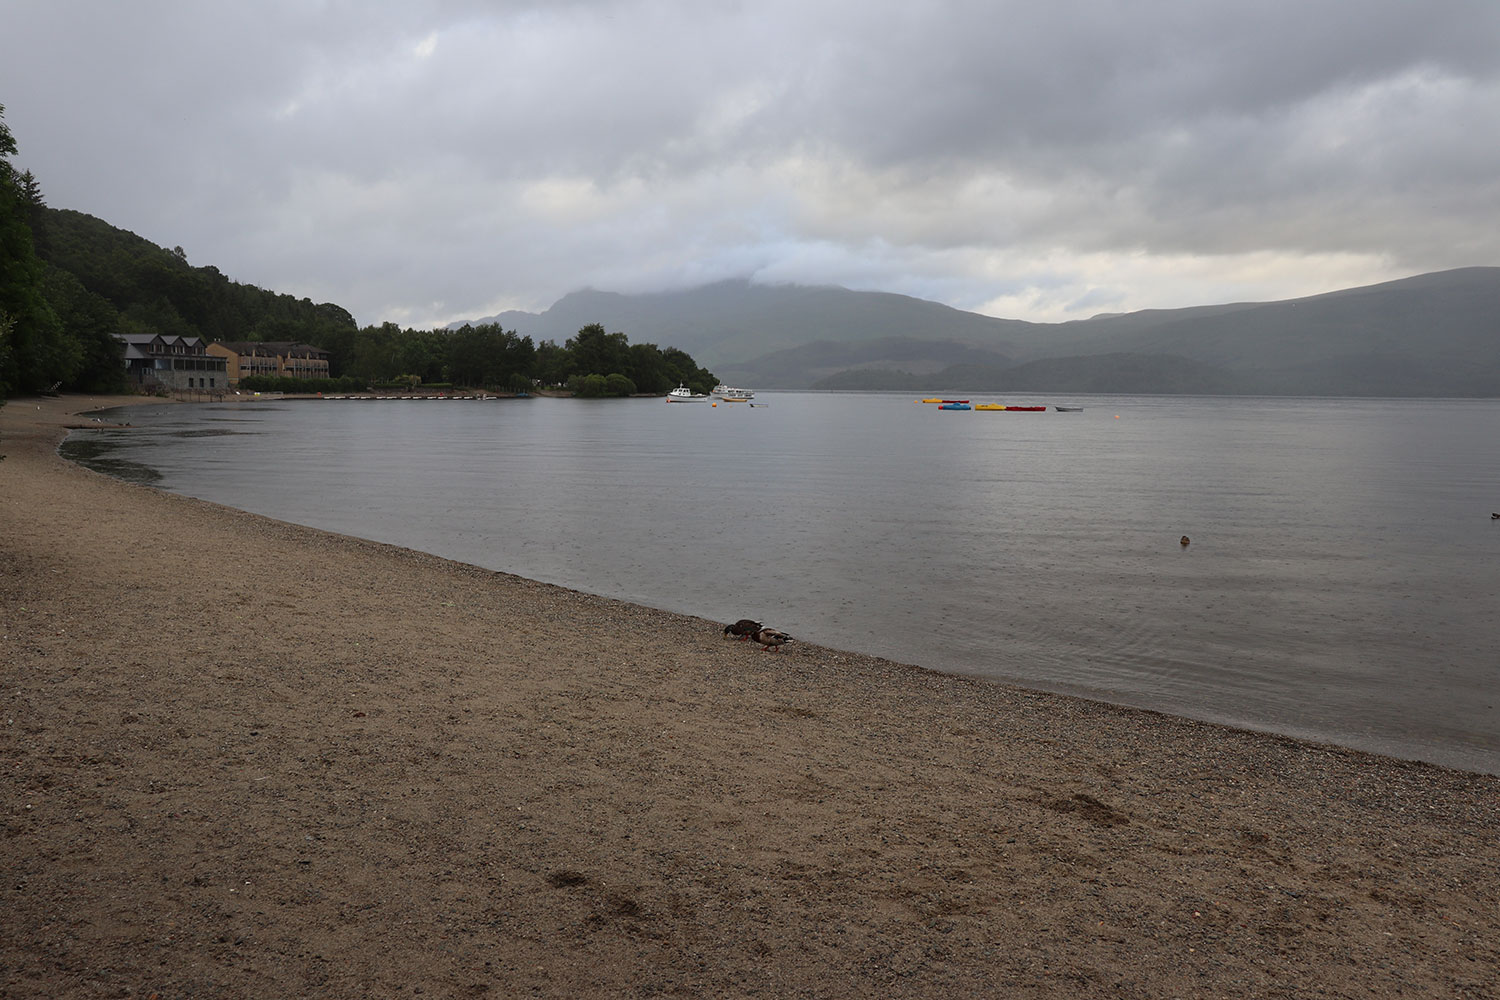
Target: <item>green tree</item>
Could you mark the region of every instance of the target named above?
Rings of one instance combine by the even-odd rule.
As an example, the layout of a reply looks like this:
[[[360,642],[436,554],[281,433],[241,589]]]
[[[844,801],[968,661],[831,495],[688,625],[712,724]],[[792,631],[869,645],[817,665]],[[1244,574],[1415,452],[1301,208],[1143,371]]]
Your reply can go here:
[[[502,352],[501,376],[496,382],[496,386],[505,386],[516,392],[518,383],[528,390],[532,387],[537,355],[536,347],[530,337],[520,337],[513,331],[509,331],[505,336]]]
[[[17,152],[17,145],[4,121],[4,107],[0,104],[0,311],[9,317],[11,325],[6,363],[0,370],[0,396],[16,392],[34,392],[71,379],[82,361],[82,351],[66,337],[61,323],[42,292],[42,267],[35,253],[28,217],[32,210],[32,198],[41,198],[33,179],[25,190],[8,159]]]
[[[585,398],[600,398],[607,395],[607,386],[605,377],[597,374],[571,376],[567,383],[569,390],[578,396]]]
[[[623,375],[618,373],[613,373],[607,377],[595,374],[572,377],[568,383],[570,389],[578,396],[587,398],[620,397],[632,395],[635,391],[635,384]]]
[[[7,312],[0,308],[0,405],[3,405],[6,396],[5,383],[5,374],[10,368],[12,361],[10,346],[10,340],[15,324]]]
[[[636,391],[636,384],[623,374],[616,372],[605,377],[605,395],[622,397],[633,395]]]
[[[112,335],[123,327],[118,313],[107,301],[85,289],[75,276],[46,264],[43,283],[44,294],[80,351],[80,364],[72,387],[87,392],[117,392],[126,390],[123,345]]]
[[[447,339],[447,367],[451,380],[457,384],[478,387],[500,387],[512,385],[517,375],[529,378],[535,359],[535,350],[530,338],[520,338],[512,331],[505,331],[497,324],[485,324],[475,327],[466,325],[457,330],[444,333]]]
[[[571,372],[571,352],[551,341],[544,341],[536,347],[534,375],[542,385],[561,385],[567,381]]]
[[[315,307],[315,322],[308,342],[329,352],[330,376],[335,378],[350,374],[348,367],[359,331],[353,316],[341,307],[330,303],[323,303]]]
[[[666,393],[678,384],[668,367],[662,353],[656,345],[647,343],[631,344],[629,351],[628,365],[625,372],[637,386],[637,391],[644,393]]]
[[[584,327],[565,343],[565,348],[571,355],[571,373],[584,374],[598,374],[623,373],[628,364],[629,354],[627,338],[624,333],[607,333],[601,324],[595,323]]]
[[[400,338],[399,354],[402,370],[418,374],[426,383],[439,383],[451,380],[447,369],[446,346],[440,335],[432,331],[416,331],[408,330]]]
[[[378,327],[367,327],[362,329],[355,341],[349,364],[349,372],[369,382],[376,382],[388,380],[401,372],[402,368],[398,354],[401,329],[395,323],[385,323]]]
[[[685,384],[698,393],[708,394],[718,381],[712,373],[698,366],[691,356],[678,348],[668,348],[662,351],[663,363],[676,384]]]

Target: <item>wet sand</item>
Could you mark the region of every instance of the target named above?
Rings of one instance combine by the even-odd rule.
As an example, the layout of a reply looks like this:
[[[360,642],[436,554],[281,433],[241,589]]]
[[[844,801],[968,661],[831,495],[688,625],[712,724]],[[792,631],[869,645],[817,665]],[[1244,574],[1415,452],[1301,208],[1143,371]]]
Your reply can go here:
[[[414,552],[296,526],[102,477],[55,456],[64,428],[117,398],[14,399],[0,410],[0,752],[6,795],[0,842],[0,997],[524,996],[1019,997],[1489,997],[1500,995],[1500,779],[955,677],[799,641],[776,653],[722,636],[722,624],[604,599]]]

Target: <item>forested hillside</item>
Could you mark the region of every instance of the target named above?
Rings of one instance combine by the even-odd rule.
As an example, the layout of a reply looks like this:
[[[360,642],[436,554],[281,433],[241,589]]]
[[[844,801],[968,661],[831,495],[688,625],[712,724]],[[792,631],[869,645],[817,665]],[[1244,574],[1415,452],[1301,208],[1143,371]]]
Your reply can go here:
[[[213,266],[192,266],[179,246],[171,251],[84,213],[37,205],[32,208],[33,231],[37,255],[43,265],[46,296],[61,321],[64,333],[88,345],[103,345],[104,350],[90,351],[80,372],[64,384],[79,382],[78,388],[103,388],[120,366],[111,333],[158,333],[169,336],[197,336],[207,340],[292,341],[320,346],[347,340],[355,331],[355,319],[339,305],[311,301],[232,281]]]
[[[47,207],[37,178],[14,170],[8,160],[18,147],[5,126],[0,105],[0,395],[48,390],[109,391],[123,389],[123,358],[115,333],[156,333],[218,341],[280,341],[309,344],[330,352],[330,374],[364,383],[450,384],[501,389],[530,389],[534,384],[566,385],[582,395],[663,393],[682,382],[706,393],[716,379],[682,350],[645,343],[630,344],[624,333],[609,333],[597,322],[583,325],[562,344],[523,337],[492,323],[451,330],[412,330],[389,324],[360,328],[346,309],[233,281],[213,266],[192,266],[182,248],[166,249],[85,213]]]
[[[51,267],[74,278],[83,290],[104,300],[116,312],[121,330],[202,337],[206,340],[277,340],[316,343],[355,328],[354,318],[342,307],[329,303],[320,304],[229,280],[214,265],[193,267],[180,247],[168,250],[84,213],[43,207],[34,231],[38,256]]]
[[[351,341],[356,322],[345,309],[233,282],[212,266],[192,267],[181,249],[167,250],[84,213],[47,207],[40,182],[28,172],[17,173],[7,159],[18,151],[0,109],[0,393],[37,392],[57,385],[64,390],[103,391],[123,389],[122,352],[112,334],[145,332],[202,337],[206,340],[284,340],[317,345]]]

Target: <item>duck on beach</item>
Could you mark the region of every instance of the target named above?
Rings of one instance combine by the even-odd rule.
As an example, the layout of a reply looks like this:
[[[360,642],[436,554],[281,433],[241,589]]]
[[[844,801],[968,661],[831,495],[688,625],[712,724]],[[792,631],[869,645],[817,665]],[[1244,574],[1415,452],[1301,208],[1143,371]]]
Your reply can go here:
[[[732,635],[738,637],[742,642],[747,640],[763,629],[762,623],[748,619],[741,619],[729,625],[726,625],[723,631],[724,635]]]
[[[777,629],[762,627],[753,636],[755,642],[761,643],[763,651],[772,650],[779,652],[779,647],[784,644],[795,641],[791,636]]]

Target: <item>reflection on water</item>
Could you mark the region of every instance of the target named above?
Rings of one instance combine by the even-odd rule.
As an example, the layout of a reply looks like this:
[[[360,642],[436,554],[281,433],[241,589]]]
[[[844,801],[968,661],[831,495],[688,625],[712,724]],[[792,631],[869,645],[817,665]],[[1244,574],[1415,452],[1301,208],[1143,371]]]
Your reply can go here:
[[[180,430],[172,432],[172,436],[182,438],[220,437],[244,433],[246,432],[223,428],[198,428],[193,429]]]
[[[115,455],[116,441],[96,431],[85,435],[74,435],[65,440],[58,450],[62,456],[94,470],[129,482],[147,485],[157,485],[162,477],[157,470],[145,464],[124,459]]]
[[[113,458],[159,469],[163,487],[291,521],[398,544],[550,582],[718,620],[758,617],[808,640],[928,666],[1500,773],[1500,734],[1494,650],[1500,643],[1500,522],[1489,521],[1500,497],[1500,402],[1086,397],[1083,413],[941,412],[903,395],[760,393],[771,406],[678,407],[655,401],[299,402],[132,409],[135,431],[111,438]],[[205,438],[193,433],[221,419],[253,424],[252,432]]]

